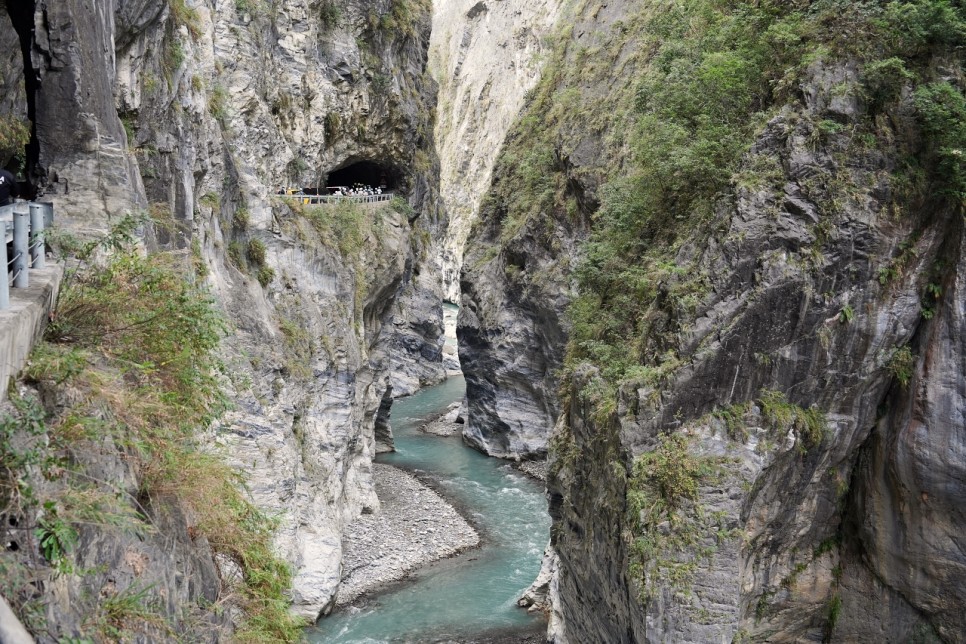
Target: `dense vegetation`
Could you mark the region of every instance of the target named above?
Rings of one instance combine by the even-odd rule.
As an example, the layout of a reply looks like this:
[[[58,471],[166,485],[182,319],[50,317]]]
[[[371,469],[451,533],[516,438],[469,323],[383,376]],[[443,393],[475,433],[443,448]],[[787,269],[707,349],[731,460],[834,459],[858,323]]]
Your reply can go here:
[[[657,404],[679,367],[695,357],[681,352],[682,340],[707,303],[714,278],[699,266],[701,251],[727,235],[736,195],[781,190],[787,175],[778,157],[752,152],[770,122],[805,136],[811,149],[827,151],[836,169],[804,186],[818,207],[820,221],[814,225],[815,244],[793,260],[817,271],[835,219],[857,195],[868,196],[874,187],[852,182],[871,167],[886,168],[881,177],[888,186],[882,217],[931,217],[930,213],[966,208],[963,153],[966,148],[966,114],[962,51],[966,41],[966,11],[959,0],[861,1],[809,0],[677,0],[637,4],[637,14],[607,17],[607,5],[577,2],[577,23],[562,27],[541,79],[494,170],[494,186],[481,207],[481,227],[488,226],[500,245],[476,260],[491,261],[502,253],[512,285],[539,286],[536,274],[521,276],[508,259],[528,244],[543,243],[553,252],[556,229],[589,225],[589,235],[571,276],[575,294],[568,313],[571,324],[564,379],[565,408],[578,395],[591,406],[593,437],[575,438],[576,429],[566,426],[551,440],[552,476],[576,490],[595,469],[593,450],[617,429],[618,389],[624,386],[633,409],[633,392],[650,392]],[[612,453],[613,475],[626,489],[628,559],[644,600],[660,586],[684,587],[697,558],[710,556],[709,544],[729,538],[702,510],[697,489],[717,478],[721,470],[678,431],[640,444],[631,464]],[[678,426],[694,421],[721,426],[735,443],[745,443],[750,425],[769,429],[758,450],[765,451],[793,431],[798,458],[827,440],[829,425],[821,408],[798,406],[784,392],[765,388],[701,419],[678,417]],[[849,69],[848,77],[830,92],[857,105],[854,115],[813,115],[806,107],[806,88],[827,70]],[[900,387],[909,382],[913,356],[905,346],[896,350],[887,367]],[[910,253],[908,240],[895,258],[884,258],[878,279],[885,285],[899,274]],[[837,318],[848,325],[857,313],[845,304]],[[933,314],[924,303],[923,319]]]
[[[631,154],[625,170],[605,185],[585,258],[577,270],[579,294],[571,309],[573,328],[569,359],[572,365],[585,360],[599,366],[606,380],[614,385],[627,378],[654,382],[678,365],[673,345],[650,326],[647,312],[662,285],[669,289],[663,295],[683,317],[694,313],[708,285],[701,275],[688,275],[694,268],[674,261],[681,244],[698,231],[713,235],[717,199],[735,184],[768,182],[781,168],[741,168],[742,159],[762,125],[783,105],[797,101],[797,90],[808,66],[818,61],[848,58],[859,62],[871,111],[854,136],[875,145],[876,138],[892,136],[876,118],[876,111],[898,101],[903,88],[913,87],[914,103],[929,144],[900,168],[896,183],[936,181],[935,188],[961,206],[966,196],[961,157],[966,145],[966,103],[954,80],[929,77],[926,63],[966,43],[966,20],[961,5],[945,0],[918,0],[914,2],[776,2],[745,3],[696,0],[676,3],[647,21],[646,30],[652,40],[653,58],[635,83],[634,124],[626,134]],[[843,125],[833,121],[816,124],[817,133],[839,131]]]
[[[191,538],[205,537],[215,552],[225,555],[242,570],[242,580],[230,600],[242,608],[244,622],[234,637],[241,641],[294,641],[300,636],[300,623],[289,615],[285,594],[291,582],[291,571],[272,551],[273,522],[250,503],[238,473],[203,445],[200,435],[226,408],[216,350],[227,327],[208,295],[194,284],[172,255],[164,253],[145,255],[134,248],[132,234],[139,221],[131,217],[103,239],[87,244],[66,243],[64,250],[78,259],[71,263],[44,341],[35,348],[25,373],[27,383],[61,403],[44,408],[32,397],[11,396],[18,413],[0,420],[0,445],[4,466],[0,479],[4,514],[26,518],[16,539],[36,539],[45,561],[30,560],[31,547],[0,553],[4,595],[12,600],[21,618],[35,632],[48,632],[43,606],[50,596],[34,593],[60,574],[78,575],[93,604],[82,635],[99,640],[126,640],[138,632],[174,637],[213,606],[185,606],[179,616],[166,615],[158,588],[136,585],[104,592],[101,568],[81,569],[76,547],[84,534],[103,532],[151,533],[157,513],[171,504],[189,518]],[[128,464],[139,488],[132,490],[96,476],[106,459]]]

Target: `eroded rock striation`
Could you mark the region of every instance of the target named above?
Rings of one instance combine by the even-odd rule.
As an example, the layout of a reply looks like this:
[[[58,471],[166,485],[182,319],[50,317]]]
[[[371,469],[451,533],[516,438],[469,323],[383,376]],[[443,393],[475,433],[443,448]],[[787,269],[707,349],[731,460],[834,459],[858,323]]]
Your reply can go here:
[[[102,233],[127,213],[148,212],[155,223],[147,242],[180,253],[207,285],[232,326],[223,350],[234,407],[210,433],[210,444],[220,446],[244,477],[259,508],[278,519],[277,551],[293,566],[292,610],[311,619],[333,604],[341,575],[341,530],[361,512],[378,507],[370,469],[377,442],[392,446],[386,415],[391,394],[402,395],[443,377],[442,279],[431,258],[447,221],[435,198],[438,165],[433,148],[434,84],[426,73],[430,15],[425,3],[332,3],[309,0],[235,2],[128,0],[94,4],[72,1],[9,3],[0,31],[5,41],[23,43],[21,73],[4,73],[5,84],[21,82],[34,133],[25,161],[32,183],[55,205],[65,227],[85,235]],[[180,602],[217,601],[219,576],[204,543],[191,551],[190,557],[206,561],[200,573],[178,576],[169,558],[146,556],[136,582],[168,597],[174,616]],[[324,191],[331,178],[347,183],[383,184],[399,196],[390,203],[317,207],[276,194],[286,187]],[[123,546],[111,547],[94,563],[109,572],[123,566]],[[175,506],[159,514],[189,532],[191,517],[181,520]],[[81,610],[63,603],[51,611]],[[16,99],[8,109],[24,110]]]
[[[562,365],[566,347],[568,322],[565,313],[571,298],[571,274],[589,230],[588,221],[598,204],[597,191],[608,169],[619,166],[627,151],[620,140],[601,138],[596,121],[627,112],[629,95],[609,91],[614,79],[603,73],[573,77],[581,71],[573,53],[600,46],[602,29],[618,29],[629,9],[620,3],[558,17],[559,27],[548,40],[547,60],[540,83],[529,94],[520,119],[506,137],[503,153],[497,158],[490,190],[484,197],[467,248],[461,276],[462,304],[458,326],[461,364],[467,381],[468,416],[464,437],[470,444],[490,455],[514,458],[540,458],[547,453],[547,441],[559,413],[557,369]],[[569,83],[585,87],[580,99],[569,102],[554,101],[555,92],[562,91]],[[615,53],[623,73],[632,74],[638,61],[621,49]],[[566,56],[565,43],[573,40],[574,52]]]
[[[554,422],[548,490],[554,526],[544,574],[526,602],[549,601],[550,637],[555,642],[862,641],[963,641],[963,560],[960,548],[964,390],[961,285],[963,278],[961,175],[954,171],[964,134],[953,122],[966,113],[962,81],[949,71],[961,63],[962,15],[930,12],[926,37],[909,36],[912,11],[933,11],[930,3],[882,6],[841,16],[821,6],[780,6],[767,15],[697,3],[666,12],[610,2],[575,9],[560,21],[559,43],[500,155],[464,267],[460,338],[470,412],[468,433],[491,454],[527,454]],[[846,44],[859,28],[878,44],[871,50]]]
[[[461,0],[435,3],[430,48],[430,70],[439,87],[438,117],[435,132],[441,161],[440,194],[449,217],[445,239],[439,247],[446,299],[454,304],[460,301],[460,275],[467,238],[490,180],[493,166],[504,139],[525,99],[540,76],[541,58],[546,52],[545,38],[550,34],[560,13],[560,0],[545,2],[529,0],[514,3]]]
[[[523,302],[514,294],[504,294],[500,279],[491,279],[479,258],[485,247],[475,242],[467,248],[467,239],[477,218],[499,152],[514,119],[539,78],[550,35],[560,15],[560,3],[442,2],[435,8],[430,56],[431,69],[439,85],[439,114],[436,131],[441,160],[440,193],[451,222],[438,259],[442,267],[446,298],[468,306],[461,310],[460,333],[461,366],[467,378],[467,387],[475,392],[464,435],[468,443],[489,454],[506,457],[542,455],[546,450],[545,439],[556,415],[555,397],[542,395],[548,387],[548,366],[560,358],[561,334],[552,331],[561,301],[543,306],[539,297]],[[502,351],[491,351],[489,337],[502,333]],[[533,324],[527,307],[532,303],[535,308],[534,316],[549,324]],[[460,271],[465,263],[474,274],[461,282]],[[548,361],[542,354],[546,349],[553,354]]]

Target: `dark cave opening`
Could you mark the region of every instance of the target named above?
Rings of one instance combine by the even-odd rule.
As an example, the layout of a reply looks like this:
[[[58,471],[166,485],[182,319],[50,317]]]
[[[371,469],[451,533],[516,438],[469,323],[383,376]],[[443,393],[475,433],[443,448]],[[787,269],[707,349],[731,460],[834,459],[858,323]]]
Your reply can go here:
[[[326,184],[330,192],[338,187],[345,187],[352,188],[359,184],[373,188],[382,188],[385,192],[401,188],[401,177],[399,172],[392,166],[371,161],[365,160],[351,163],[328,173]]]
[[[0,22],[0,31],[5,31],[8,23],[16,34],[15,38],[19,43],[23,65],[23,76],[27,118],[30,131],[30,137],[22,156],[16,153],[9,159],[2,159],[5,168],[27,179],[20,186],[21,197],[33,198],[36,188],[34,173],[39,161],[39,144],[36,132],[36,96],[39,89],[40,80],[32,65],[30,53],[34,36],[34,19],[35,3],[31,1],[6,3],[6,11],[11,23]],[[12,45],[13,35],[8,32],[0,35],[4,45]],[[10,87],[3,87],[5,92],[18,91]],[[12,111],[9,116],[17,116]]]

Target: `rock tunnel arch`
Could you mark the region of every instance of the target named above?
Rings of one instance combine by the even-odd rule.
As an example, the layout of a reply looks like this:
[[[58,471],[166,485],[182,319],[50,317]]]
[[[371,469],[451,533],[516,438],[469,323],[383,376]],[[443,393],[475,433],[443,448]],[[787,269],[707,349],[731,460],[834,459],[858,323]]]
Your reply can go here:
[[[352,187],[358,184],[390,191],[396,191],[405,190],[403,173],[393,164],[364,159],[350,159],[338,167],[328,172],[325,182],[325,186],[331,189],[337,187]]]
[[[34,27],[34,2],[8,2],[0,10],[0,49],[4,57],[0,65],[0,125],[6,132],[6,146],[0,149],[0,166],[26,178],[28,185],[21,185],[21,196],[32,196],[33,188],[31,178],[32,170],[37,164],[39,149],[36,133],[36,108],[35,99],[39,84],[39,76],[32,67],[30,54]]]

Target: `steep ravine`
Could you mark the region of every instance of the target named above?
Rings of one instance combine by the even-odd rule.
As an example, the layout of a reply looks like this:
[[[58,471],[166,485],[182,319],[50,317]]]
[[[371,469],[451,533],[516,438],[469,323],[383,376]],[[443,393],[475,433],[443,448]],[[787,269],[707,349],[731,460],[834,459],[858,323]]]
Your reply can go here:
[[[20,117],[26,107],[34,132],[25,165],[34,187],[55,204],[61,226],[85,237],[104,233],[126,213],[149,213],[155,225],[139,229],[148,247],[173,252],[194,269],[231,325],[221,351],[232,408],[206,437],[241,474],[259,508],[279,521],[274,547],[293,568],[292,611],[312,619],[331,605],[340,580],[341,528],[361,512],[377,507],[371,479],[377,419],[387,400],[443,378],[442,280],[431,258],[447,221],[436,197],[438,168],[432,139],[435,87],[426,72],[430,14],[422,2],[330,3],[313,0],[251,1],[120,0],[98,4],[42,1],[11,4],[2,18],[0,37],[16,52],[19,39],[25,55],[3,71],[5,108]],[[184,605],[211,607],[226,591],[232,565],[216,566],[206,543],[192,543],[194,517],[180,515],[176,498],[152,515],[160,529],[143,543],[92,527],[90,537],[104,547],[90,550],[84,564],[98,573],[60,579],[59,602],[45,604],[52,637],[83,633],[91,601],[69,602],[76,594],[96,598],[109,577],[123,591],[141,589],[166,598],[166,618],[190,639],[209,638],[207,620],[182,620]],[[388,205],[313,208],[275,195],[281,187],[318,187],[336,170],[346,183],[386,181],[401,197]],[[139,472],[125,472],[124,483],[136,497]],[[120,454],[107,454],[101,467],[109,471]],[[160,555],[172,538],[183,549]],[[391,442],[383,423],[381,442]]]
[[[442,300],[461,297],[458,337],[469,402],[465,441],[489,455],[518,459],[549,457],[550,547],[530,598],[548,610],[550,642],[864,641],[966,641],[963,507],[966,397],[963,225],[966,15],[957,0],[609,3],[449,3],[435,12],[441,120],[434,123],[436,87],[427,69],[431,18],[427,0],[112,0],[31,0],[3,5],[0,117],[26,122],[32,134],[22,159],[31,190],[54,203],[63,231],[90,240],[141,214],[132,242],[109,236],[158,264],[91,256],[116,272],[100,281],[119,293],[148,274],[168,276],[129,299],[169,292],[187,280],[207,293],[226,322],[217,380],[179,371],[209,389],[190,400],[158,396],[167,363],[128,359],[127,347],[81,343],[61,318],[59,344],[29,366],[16,392],[38,404],[4,408],[0,452],[19,469],[0,473],[3,543],[0,589],[40,639],[229,640],[255,610],[244,586],[274,586],[272,603],[309,620],[332,609],[341,580],[342,530],[358,515],[379,511],[371,472],[374,453],[391,448],[390,401],[444,377]],[[222,460],[223,496],[236,500],[235,524],[254,525],[271,547],[237,553],[224,542],[238,532],[206,533],[207,507],[185,502],[184,488],[209,484],[194,468]],[[311,206],[280,188],[322,189],[332,183],[385,182],[400,198],[371,206]],[[176,417],[175,436],[195,458],[179,471],[164,468],[177,454],[152,452],[154,419]],[[213,383],[226,392],[229,411],[207,427],[221,404]],[[117,296],[101,308],[125,308]]]
[[[429,66],[439,86],[439,115],[435,131],[441,160],[440,195],[451,221],[446,236],[439,248],[446,298],[458,303],[462,293],[474,293],[475,284],[498,284],[483,273],[461,286],[459,275],[465,261],[472,266],[478,265],[479,248],[467,247],[467,238],[478,217],[496,160],[511,125],[537,81],[549,52],[549,37],[560,15],[561,2],[462,2],[438,2],[434,12]],[[547,362],[533,346],[560,346],[559,338],[540,333],[529,334],[515,330],[500,337],[512,366],[491,361],[481,366],[477,360],[489,361],[487,351],[477,351],[472,343],[487,341],[465,339],[470,322],[462,321],[461,358],[471,404],[463,437],[473,446],[496,456],[541,455],[546,451],[544,437],[556,414],[554,399],[544,400],[539,393],[547,387]],[[488,301],[489,315],[508,319],[503,328],[509,330],[519,312],[511,297]],[[480,430],[496,423],[509,423],[525,437],[510,443],[491,440],[491,433]],[[479,314],[475,307],[460,312],[468,320]],[[543,317],[552,320],[557,312],[548,310]],[[518,377],[502,379],[503,375],[515,372]]]
[[[844,15],[825,3],[776,3],[738,9],[714,3],[679,3],[666,12],[624,3],[566,5],[546,69],[504,145],[467,247],[459,335],[477,444],[492,454],[526,457],[550,443],[552,536],[543,588],[549,596],[553,642],[857,641],[963,641],[962,466],[964,388],[962,317],[962,123],[966,112],[961,71],[964,19],[959,4],[923,1],[851,7]]]
[[[561,1],[540,2],[529,0],[514,3],[461,0],[457,1],[438,1],[434,4],[429,56],[430,71],[438,85],[438,112],[435,135],[441,161],[440,196],[450,219],[443,242],[439,247],[446,300],[458,304],[460,296],[459,276],[468,235],[490,181],[493,166],[507,132],[523,104],[525,97],[539,78],[542,61],[547,52],[546,41],[559,15]]]
[[[562,5],[556,29],[546,39],[542,78],[531,91],[496,160],[491,187],[481,201],[478,220],[474,222],[461,275],[462,305],[458,331],[463,369],[467,379],[469,415],[465,438],[489,455],[517,458],[541,457],[547,453],[547,441],[560,412],[557,371],[563,362],[567,339],[566,311],[572,294],[572,270],[579,260],[592,215],[599,205],[598,189],[611,173],[619,171],[631,152],[620,135],[604,136],[630,126],[634,94],[624,79],[636,74],[647,54],[629,26],[636,6],[622,2],[599,4],[573,2]]]

